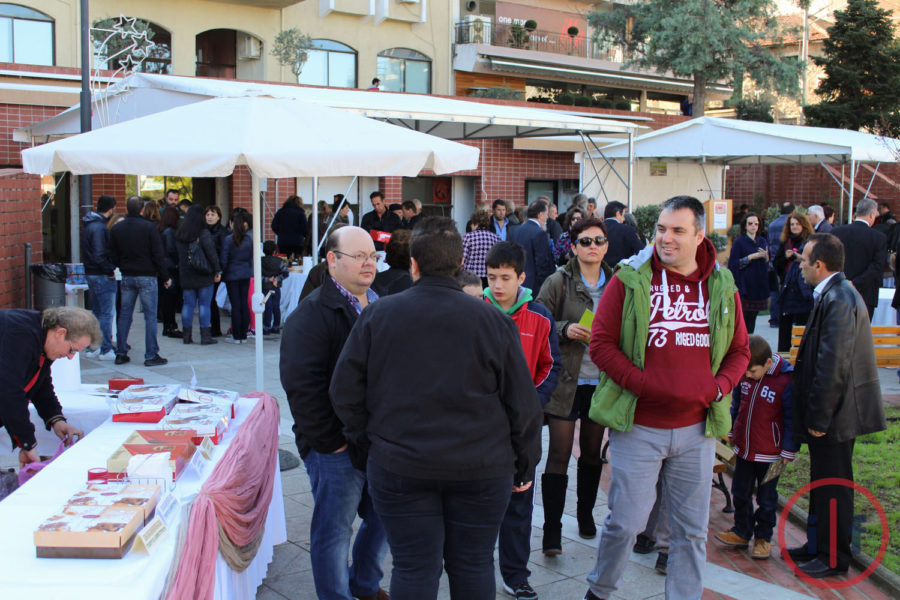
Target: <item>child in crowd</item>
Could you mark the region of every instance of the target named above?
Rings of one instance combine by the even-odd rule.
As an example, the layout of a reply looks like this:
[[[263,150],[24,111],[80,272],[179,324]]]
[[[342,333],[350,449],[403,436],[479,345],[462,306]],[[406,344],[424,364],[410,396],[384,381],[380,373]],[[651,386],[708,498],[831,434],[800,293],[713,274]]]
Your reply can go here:
[[[483,291],[481,278],[476,275],[472,272],[466,269],[460,269],[460,270],[456,277],[456,281],[465,293],[479,299],[483,299]]]
[[[747,372],[734,390],[731,411],[734,425],[729,437],[734,443],[736,462],[732,485],[735,525],[730,530],[717,533],[715,538],[725,545],[737,548],[746,548],[752,535],[754,539],[751,557],[755,559],[767,559],[771,553],[771,540],[776,520],[778,494],[777,490],[778,476],[763,483],[769,467],[780,459],[791,462],[799,445],[793,441],[792,428],[791,383],[793,367],[778,354],[773,354],[766,340],[758,335],[749,335],[751,358]],[[754,514],[752,497],[754,486],[757,487],[756,497],[758,508]]]
[[[263,319],[263,335],[280,334],[281,316],[280,304],[281,300],[281,288],[283,279],[289,276],[289,272],[282,258],[274,255],[276,250],[276,243],[270,239],[263,243],[263,255],[261,259],[262,281],[262,291],[264,295],[271,291],[272,292],[266,301]]]
[[[523,350],[543,408],[556,387],[561,367],[559,347],[554,318],[546,307],[532,300],[531,290],[523,287],[526,256],[523,247],[514,242],[500,242],[493,246],[486,257],[488,288],[484,290],[485,299],[510,316],[519,328]],[[499,561],[504,590],[518,600],[534,600],[538,596],[528,582],[530,572],[527,567],[529,558],[534,489],[533,485],[524,490],[514,489],[500,528],[499,537]]]

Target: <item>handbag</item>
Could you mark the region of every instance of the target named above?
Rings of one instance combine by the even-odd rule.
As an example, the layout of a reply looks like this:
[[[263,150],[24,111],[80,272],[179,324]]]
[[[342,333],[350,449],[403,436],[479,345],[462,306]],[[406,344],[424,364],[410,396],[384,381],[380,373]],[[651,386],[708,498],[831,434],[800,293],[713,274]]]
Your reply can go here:
[[[189,244],[187,253],[188,263],[195,271],[205,274],[213,274],[213,268],[208,259],[200,243],[199,237]]]
[[[54,456],[48,460],[43,462],[35,462],[24,465],[18,472],[18,485],[21,486],[48,465],[66,450],[65,442],[61,441]]]

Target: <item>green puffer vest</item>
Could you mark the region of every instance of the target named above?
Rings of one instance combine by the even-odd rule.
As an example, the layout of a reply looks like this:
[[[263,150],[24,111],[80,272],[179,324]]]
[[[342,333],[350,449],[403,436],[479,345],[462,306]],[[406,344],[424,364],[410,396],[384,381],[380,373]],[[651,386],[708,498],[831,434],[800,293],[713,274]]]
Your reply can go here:
[[[655,247],[649,246],[631,259],[621,262],[615,276],[621,280],[625,288],[625,298],[622,310],[619,349],[638,367],[643,369],[648,335],[650,314],[649,289],[652,276],[652,254]],[[732,273],[716,264],[708,279],[711,372],[716,373],[732,341],[736,316],[734,296],[736,291]],[[592,397],[590,417],[593,421],[619,431],[630,431],[633,424],[637,398],[632,392],[618,386],[601,367],[600,381]],[[724,397],[711,405],[707,414],[705,435],[709,437],[721,437],[727,435],[731,428],[730,406],[731,402],[731,390],[723,390]]]

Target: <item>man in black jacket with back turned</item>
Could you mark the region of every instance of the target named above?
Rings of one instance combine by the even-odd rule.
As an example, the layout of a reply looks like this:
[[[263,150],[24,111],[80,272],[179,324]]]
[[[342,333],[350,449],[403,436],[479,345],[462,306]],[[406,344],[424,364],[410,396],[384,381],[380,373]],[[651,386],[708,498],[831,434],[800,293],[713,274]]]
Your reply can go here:
[[[329,270],[321,286],[311,293],[287,319],[281,343],[280,374],[294,420],[296,443],[310,479],[315,508],[310,525],[310,550],[316,594],[320,598],[358,598],[362,600],[384,600],[386,596],[379,586],[383,575],[381,564],[387,549],[385,533],[366,489],[365,450],[342,433],[343,424],[333,408],[328,389],[338,357],[359,314],[379,298],[370,288],[375,276],[377,257],[372,238],[360,227],[344,226],[330,234],[324,249]],[[354,518],[358,513],[363,521],[353,547],[352,566],[348,567],[348,554]]]
[[[462,240],[451,218],[431,217],[418,222],[410,241],[412,288],[380,300],[362,314],[350,334],[336,366],[330,392],[335,411],[344,424],[344,437],[369,451],[367,474],[375,508],[385,526],[392,551],[391,597],[395,600],[424,600],[436,598],[442,564],[448,572],[451,598],[494,599],[493,549],[511,492],[528,490],[540,455],[541,406],[524,356],[516,323],[492,306],[466,295],[453,278],[462,263]],[[398,364],[405,366],[403,378],[389,376]]]
[[[845,573],[849,567],[853,510],[852,467],[853,448],[856,437],[885,429],[886,424],[868,314],[861,296],[840,271],[844,265],[844,247],[835,235],[815,233],[808,239],[800,259],[802,277],[814,290],[815,301],[798,352],[793,377],[794,439],[809,444],[811,484],[830,477],[846,480],[848,485],[827,485],[811,490],[807,542],[801,547],[786,550],[805,575],[818,578]]]
[[[112,340],[112,323],[117,286],[114,274],[115,267],[110,256],[110,236],[107,224],[113,213],[116,205],[115,199],[107,195],[102,195],[98,198],[95,212],[91,212],[82,218],[83,226],[81,233],[81,256],[90,293],[93,312],[99,322],[102,334],[101,346],[92,353],[85,353],[90,357],[97,357],[101,360],[113,360],[115,356]]]
[[[167,365],[167,360],[158,355],[157,322],[158,285],[160,280],[167,289],[172,284],[165,262],[162,239],[156,224],[142,217],[143,200],[138,196],[132,196],[126,202],[127,216],[113,227],[110,233],[110,250],[113,262],[122,272],[121,312],[117,324],[117,347],[115,365],[129,362],[127,341],[132,322],[135,303],[139,295],[145,321],[145,366]]]
[[[877,203],[870,199],[863,199],[857,205],[853,223],[834,228],[831,232],[842,241],[845,253],[845,262],[843,273],[861,295],[867,308],[870,321],[878,302],[878,293],[882,284],[883,272],[887,262],[887,236],[872,227],[877,216]]]

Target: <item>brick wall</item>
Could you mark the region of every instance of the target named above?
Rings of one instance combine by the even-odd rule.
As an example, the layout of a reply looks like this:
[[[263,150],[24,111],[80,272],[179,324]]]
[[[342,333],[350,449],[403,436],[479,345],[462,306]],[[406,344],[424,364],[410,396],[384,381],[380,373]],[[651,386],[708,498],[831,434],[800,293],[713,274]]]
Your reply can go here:
[[[0,308],[25,308],[26,294],[24,279],[24,244],[30,241],[32,249],[32,262],[39,263],[42,259],[42,242],[40,213],[41,203],[40,176],[23,174],[14,176],[0,177],[0,213],[3,217],[0,221]]]
[[[802,206],[827,203],[838,209],[841,195],[840,187],[820,164],[800,166],[790,165],[731,166],[726,177],[726,196],[732,199],[737,206],[743,203],[753,204],[754,198],[761,195],[767,205],[778,204],[789,201]],[[854,202],[862,197],[869,187],[869,196],[877,201],[890,203],[894,212],[900,209],[900,164],[881,164],[877,173],[887,178],[873,176],[872,170],[865,166],[860,167],[856,175],[857,187],[854,192]],[[849,188],[849,166],[844,174],[844,186]],[[840,165],[834,165],[836,176],[840,179]]]
[[[9,167],[22,165],[21,151],[29,147],[28,144],[13,141],[12,136],[15,129],[33,124],[51,118],[69,107],[38,106],[15,104],[0,104],[0,165]]]

